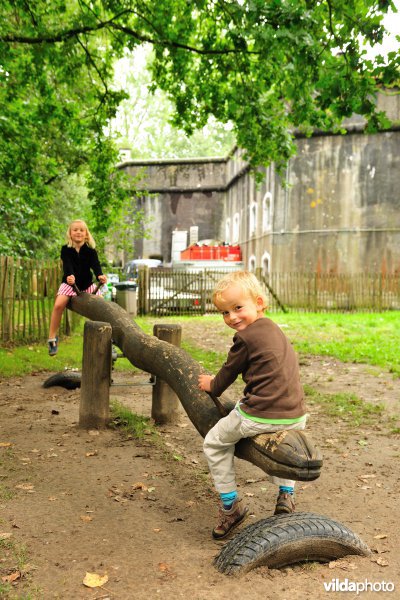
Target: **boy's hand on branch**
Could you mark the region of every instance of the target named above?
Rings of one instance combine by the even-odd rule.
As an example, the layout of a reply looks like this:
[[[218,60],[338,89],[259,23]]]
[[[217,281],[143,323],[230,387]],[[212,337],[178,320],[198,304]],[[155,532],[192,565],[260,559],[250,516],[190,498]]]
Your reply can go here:
[[[66,281],[67,279],[67,284],[71,286],[73,286],[75,283],[75,276],[73,275],[69,275],[68,277],[67,275]]]
[[[198,380],[198,385],[199,389],[208,392],[212,391],[211,390],[211,383],[214,378],[215,377],[210,375],[204,374],[200,374]]]
[[[104,285],[105,284],[107,283],[107,279],[106,275],[99,275],[98,278],[99,282]]]

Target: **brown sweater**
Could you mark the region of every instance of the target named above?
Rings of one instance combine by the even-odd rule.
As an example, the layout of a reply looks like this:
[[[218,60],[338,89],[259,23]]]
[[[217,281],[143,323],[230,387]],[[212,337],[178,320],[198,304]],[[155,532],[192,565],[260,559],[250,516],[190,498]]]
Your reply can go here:
[[[272,419],[299,418],[305,414],[304,395],[300,382],[298,362],[297,356],[289,341],[278,326],[271,320],[263,317],[250,324],[243,331],[237,332],[233,338],[233,344],[228,354],[227,360],[212,381],[211,391],[214,395],[218,396],[232,384],[241,373],[245,383],[244,396],[240,403],[240,407],[245,413],[257,417]]]

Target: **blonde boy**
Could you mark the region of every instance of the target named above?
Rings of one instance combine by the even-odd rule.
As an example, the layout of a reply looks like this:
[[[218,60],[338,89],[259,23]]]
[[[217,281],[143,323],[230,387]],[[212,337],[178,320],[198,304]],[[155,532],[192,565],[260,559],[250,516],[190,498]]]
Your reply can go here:
[[[234,467],[234,456],[235,444],[241,439],[263,433],[291,429],[304,429],[306,422],[304,396],[300,381],[297,357],[289,341],[278,326],[263,315],[266,308],[266,298],[255,275],[245,270],[228,274],[219,281],[214,291],[213,302],[221,313],[226,324],[236,332],[226,361],[216,375],[200,374],[198,382],[199,388],[218,396],[232,384],[240,373],[245,384],[243,395],[229,415],[221,419],[207,434],[204,441],[204,450],[215,486],[220,495],[222,505],[220,509],[218,522],[212,533],[215,539],[223,538],[246,517],[248,509],[242,506],[237,491]],[[271,481],[280,486],[274,515],[294,512],[294,481],[270,477]]]

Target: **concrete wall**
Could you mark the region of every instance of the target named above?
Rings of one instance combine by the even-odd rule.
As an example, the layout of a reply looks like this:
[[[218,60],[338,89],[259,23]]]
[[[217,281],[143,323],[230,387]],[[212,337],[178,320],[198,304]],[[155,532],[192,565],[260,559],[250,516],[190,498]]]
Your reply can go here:
[[[145,208],[146,216],[151,219],[150,229],[152,234],[150,239],[138,242],[134,252],[135,256],[148,257],[152,255],[161,255],[166,263],[171,260],[171,251],[172,231],[176,229],[189,231],[190,226],[199,225],[199,239],[216,239],[219,233],[226,182],[226,159],[211,159],[160,161],[130,161],[119,165],[132,177],[139,178],[137,188],[147,193],[139,202],[139,206]]]
[[[233,189],[228,196],[228,204],[225,217],[233,211],[241,210],[241,233],[239,241],[245,250],[245,258],[247,266],[251,257],[255,257],[256,266],[263,266],[262,256],[269,256],[269,270],[276,271],[316,270],[345,273],[376,270],[393,272],[400,269],[400,131],[393,131],[369,136],[359,133],[342,136],[321,136],[298,140],[298,154],[290,163],[286,175],[289,186],[284,189],[275,175],[270,173],[259,190],[255,189],[251,177],[246,176],[241,189]],[[257,228],[252,234],[250,230],[250,211],[253,202],[257,208]],[[270,204],[270,215],[266,226],[262,224],[263,204],[266,198]]]
[[[217,239],[242,245],[244,264],[250,268],[262,267],[265,271],[312,271],[350,273],[372,270],[387,272],[400,271],[400,130],[395,128],[387,132],[370,135],[362,134],[362,120],[357,116],[345,122],[349,132],[345,135],[316,134],[310,138],[297,139],[298,153],[289,163],[286,175],[287,187],[282,186],[273,165],[266,169],[264,181],[257,186],[238,150],[226,159],[201,159],[165,161],[127,162],[119,166],[135,177],[142,174],[138,188],[149,192],[144,201],[145,213],[153,219],[151,240],[143,240],[134,251],[136,256],[162,255],[166,262],[170,261],[172,232],[175,228],[188,230],[191,225],[199,225],[199,239]],[[398,96],[383,97],[382,103],[393,120],[400,120],[400,102]]]

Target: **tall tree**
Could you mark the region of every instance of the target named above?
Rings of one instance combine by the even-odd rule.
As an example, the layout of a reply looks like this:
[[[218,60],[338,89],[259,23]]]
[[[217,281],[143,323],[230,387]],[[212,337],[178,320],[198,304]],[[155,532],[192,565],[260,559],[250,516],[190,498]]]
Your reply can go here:
[[[174,123],[189,134],[206,124],[211,115],[222,123],[231,122],[238,142],[254,167],[274,161],[281,169],[295,150],[293,137],[295,129],[308,133],[314,129],[339,129],[342,118],[356,112],[365,116],[368,130],[373,131],[388,126],[388,119],[376,109],[375,98],[378,89],[398,85],[400,52],[391,52],[387,58],[366,59],[363,43],[378,44],[384,36],[383,16],[395,4],[390,0],[194,0],[93,0],[89,3],[84,0],[4,0],[0,7],[0,198],[1,247],[7,240],[7,232],[24,232],[24,238],[16,236],[16,245],[29,238],[34,242],[46,235],[48,209],[54,201],[52,183],[58,178],[88,168],[96,229],[103,234],[113,220],[113,208],[122,202],[125,193],[112,169],[116,159],[115,148],[104,132],[124,94],[111,86],[113,60],[144,42],[153,45],[155,57],[151,67],[154,88],[161,87],[175,105]]]

